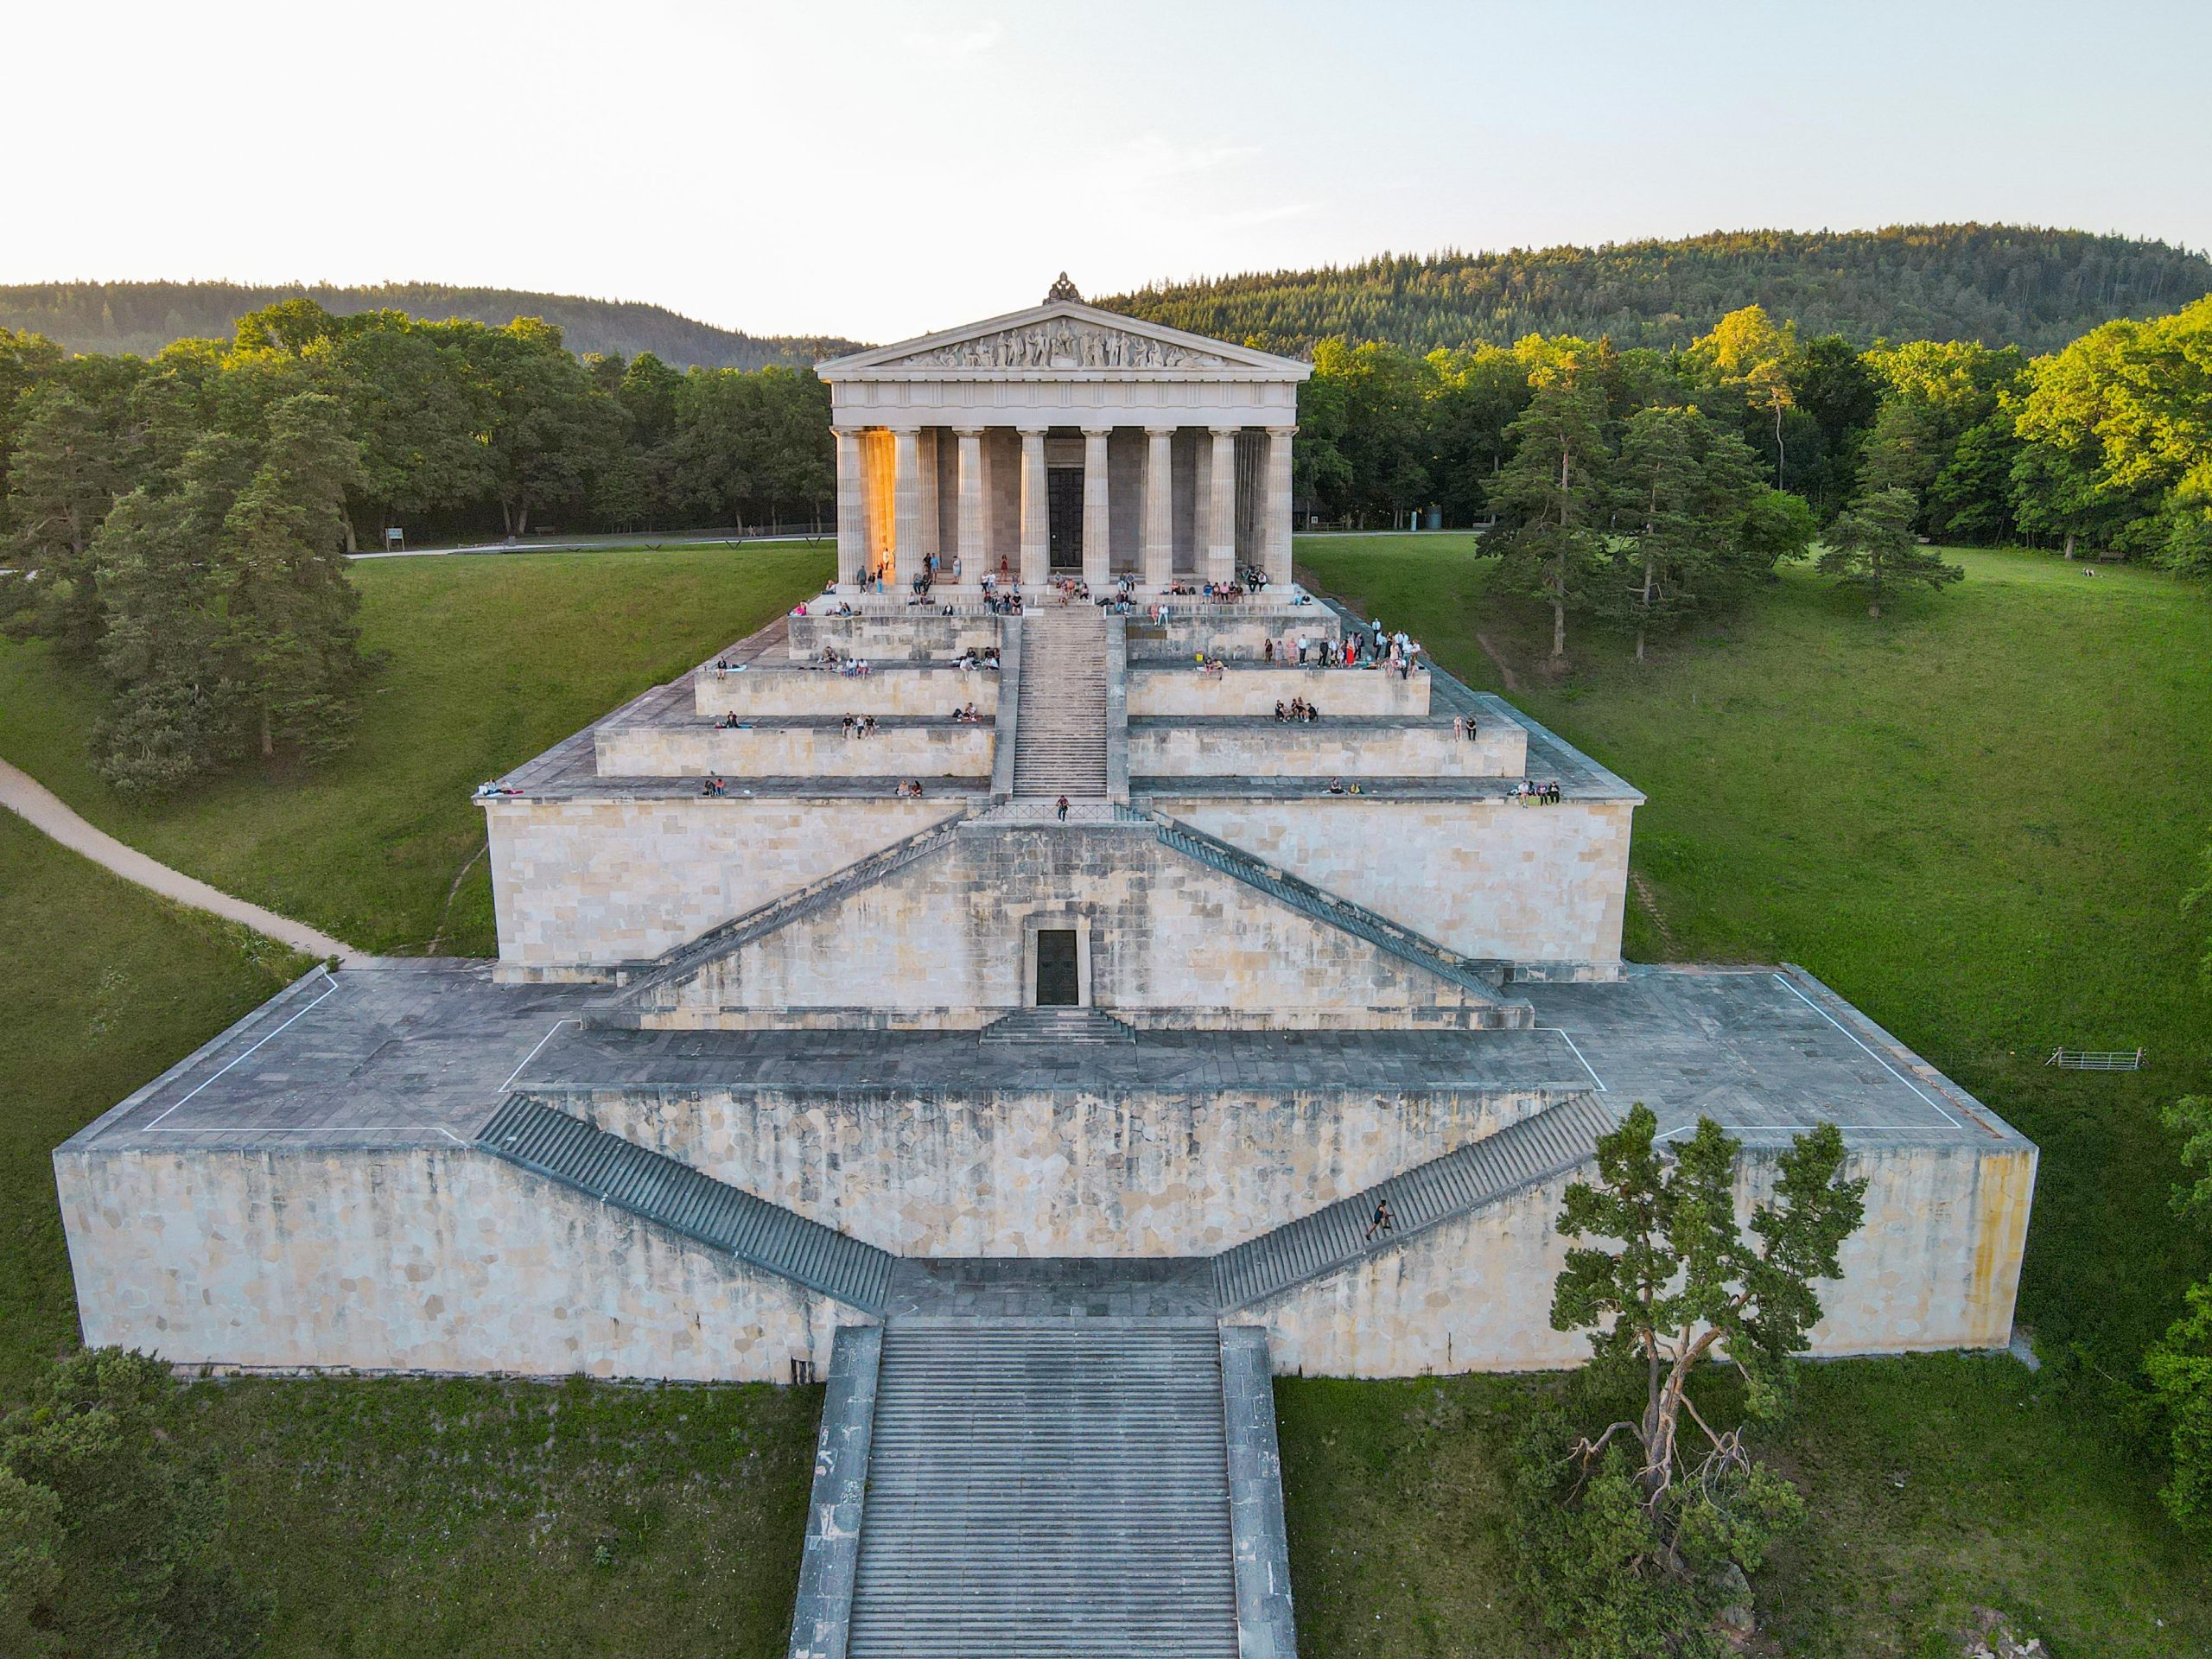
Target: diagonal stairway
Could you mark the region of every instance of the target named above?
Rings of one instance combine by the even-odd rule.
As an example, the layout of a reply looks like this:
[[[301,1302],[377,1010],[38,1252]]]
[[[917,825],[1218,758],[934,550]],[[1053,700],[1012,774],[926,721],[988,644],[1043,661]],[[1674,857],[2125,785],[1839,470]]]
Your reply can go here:
[[[1239,1645],[1219,1334],[1211,1322],[894,1320],[884,1329],[848,1643],[848,1659],[1236,1659]]]
[[[1107,649],[1104,616],[1095,606],[1084,605],[1027,611],[1020,620],[1021,662],[1016,713],[1014,796],[1097,801],[1107,795]]]
[[[1217,1255],[1211,1263],[1216,1303],[1225,1314],[1306,1281],[1325,1276],[1370,1255],[1396,1249],[1427,1230],[1585,1164],[1594,1156],[1598,1140],[1617,1127],[1613,1114],[1594,1094],[1575,1096],[1338,1202],[1283,1224]],[[1391,1232],[1369,1234],[1377,1200],[1387,1198],[1395,1218]]]

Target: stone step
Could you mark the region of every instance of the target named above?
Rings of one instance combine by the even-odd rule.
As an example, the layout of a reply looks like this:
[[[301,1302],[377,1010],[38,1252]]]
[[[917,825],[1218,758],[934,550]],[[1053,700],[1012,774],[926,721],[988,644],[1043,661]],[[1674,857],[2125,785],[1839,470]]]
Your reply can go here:
[[[979,1038],[980,1042],[1055,1045],[1096,1045],[1135,1042],[1137,1035],[1132,1027],[1093,1007],[1032,1007],[1012,1014],[984,1027]]]
[[[851,1659],[894,1655],[991,1659],[1094,1655],[1109,1659],[1236,1659],[1238,1638],[1219,1336],[1210,1325],[995,1321],[893,1322],[884,1327],[847,1651]]]

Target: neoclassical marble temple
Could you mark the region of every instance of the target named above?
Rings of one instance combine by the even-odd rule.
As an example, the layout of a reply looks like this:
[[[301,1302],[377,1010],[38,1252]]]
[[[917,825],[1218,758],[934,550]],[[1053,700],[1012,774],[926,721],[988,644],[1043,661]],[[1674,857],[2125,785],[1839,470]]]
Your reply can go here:
[[[1034,588],[1056,575],[1080,575],[1096,591],[1125,575],[1152,593],[1177,582],[1227,583],[1252,570],[1286,586],[1290,577],[1291,461],[1298,388],[1311,365],[1087,306],[1064,274],[1040,306],[827,361],[817,370],[831,389],[837,452],[839,584],[855,592],[871,572],[902,590],[933,568],[938,586],[972,591],[987,573]]]

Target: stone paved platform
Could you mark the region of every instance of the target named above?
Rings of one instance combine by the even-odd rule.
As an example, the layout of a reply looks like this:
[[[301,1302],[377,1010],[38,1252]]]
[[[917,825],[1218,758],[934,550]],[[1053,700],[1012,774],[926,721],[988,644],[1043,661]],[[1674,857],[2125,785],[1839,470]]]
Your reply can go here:
[[[1521,1032],[1147,1033],[1134,1043],[1059,1050],[977,1043],[976,1033],[849,1031],[636,1032],[587,1026],[602,987],[494,984],[488,963],[381,961],[311,975],[82,1131],[74,1144],[146,1147],[452,1145],[470,1141],[510,1090],[769,1090],[950,1094],[1011,1090],[1337,1090],[1360,1096],[1433,1090],[1598,1091],[1612,1105],[1643,1098],[1676,1130],[1704,1111],[1756,1143],[1832,1116],[1860,1144],[2026,1144],[1993,1114],[1806,974],[1764,969],[1634,968],[1617,984],[1515,984],[1537,1010],[1538,1029]]]

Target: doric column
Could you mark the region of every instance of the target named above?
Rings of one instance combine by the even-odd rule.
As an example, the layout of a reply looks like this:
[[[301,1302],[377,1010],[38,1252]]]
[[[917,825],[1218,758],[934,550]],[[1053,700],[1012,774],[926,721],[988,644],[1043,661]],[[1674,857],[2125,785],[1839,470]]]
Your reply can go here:
[[[1238,429],[1232,427],[1211,428],[1211,459],[1208,524],[1205,535],[1204,566],[1206,581],[1226,584],[1236,580],[1236,443]]]
[[[1293,425],[1268,427],[1268,446],[1266,499],[1264,505],[1264,565],[1270,584],[1287,587],[1292,579],[1291,523],[1292,473],[1292,439],[1298,429]]]
[[[923,568],[926,568],[928,560],[940,552],[939,537],[941,518],[938,483],[938,446],[940,428],[925,428],[921,435],[919,480],[920,550]]]
[[[1049,526],[1044,429],[1024,428],[1020,429],[1020,576],[1025,589],[1040,588],[1049,581]]]
[[[1082,552],[1084,579],[1095,594],[1103,594],[1109,582],[1109,428],[1084,429],[1085,449]]]
[[[963,583],[979,583],[986,569],[984,537],[982,435],[980,428],[956,429],[958,445],[958,552]]]
[[[1172,444],[1173,427],[1147,427],[1147,451],[1144,488],[1145,507],[1142,543],[1142,582],[1154,591],[1166,588],[1173,581]]]
[[[835,430],[837,486],[837,582],[849,591],[856,588],[866,557],[866,506],[859,430],[842,427]]]
[[[918,429],[908,427],[894,429],[893,542],[893,569],[896,584],[903,589],[920,573],[922,567],[921,491]]]

